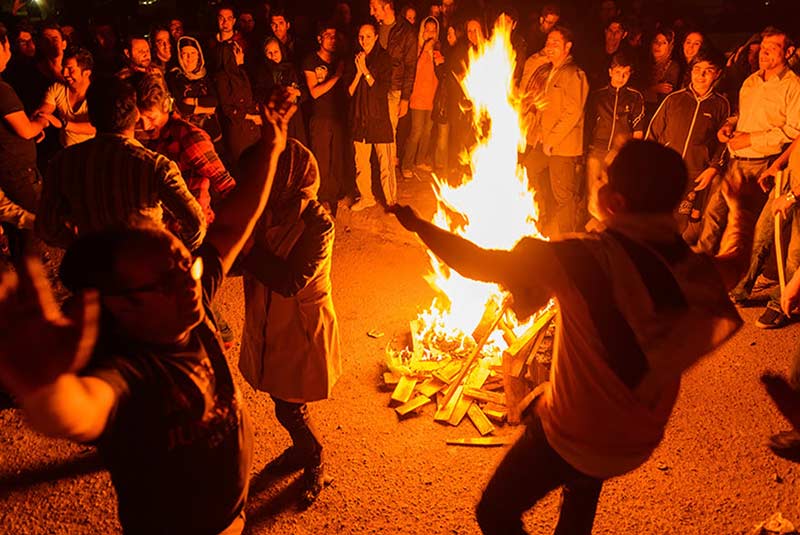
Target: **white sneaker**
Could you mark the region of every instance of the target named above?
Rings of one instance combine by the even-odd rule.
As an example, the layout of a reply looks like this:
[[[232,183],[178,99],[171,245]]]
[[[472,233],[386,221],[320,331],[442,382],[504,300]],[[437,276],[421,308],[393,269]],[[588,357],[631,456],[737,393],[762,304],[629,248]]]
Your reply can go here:
[[[354,212],[358,212],[376,205],[377,204],[374,200],[370,202],[367,202],[361,199],[350,207],[350,210]]]

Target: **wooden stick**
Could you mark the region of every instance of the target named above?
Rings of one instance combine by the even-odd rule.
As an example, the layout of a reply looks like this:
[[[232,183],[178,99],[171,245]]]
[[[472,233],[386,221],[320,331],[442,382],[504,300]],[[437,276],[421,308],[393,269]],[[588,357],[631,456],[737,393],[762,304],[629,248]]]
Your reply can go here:
[[[458,375],[449,386],[442,401],[442,406],[446,406],[455,393],[459,386],[461,386],[469,370],[472,366],[479,356],[481,351],[487,342],[490,336],[495,330],[499,322],[509,307],[509,300],[505,299],[497,315],[490,326],[483,335]]]
[[[781,295],[783,295],[786,286],[784,260],[782,248],[782,217],[779,211],[774,217],[774,241],[775,251]],[[774,193],[774,198],[778,199],[782,196],[783,178],[783,171],[778,171],[775,178]]]

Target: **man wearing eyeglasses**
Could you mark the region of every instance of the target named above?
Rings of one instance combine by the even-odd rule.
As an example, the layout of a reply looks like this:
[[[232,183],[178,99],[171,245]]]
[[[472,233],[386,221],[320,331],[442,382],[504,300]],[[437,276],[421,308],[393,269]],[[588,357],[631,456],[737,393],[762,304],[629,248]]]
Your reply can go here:
[[[66,316],[57,308],[42,265],[29,258],[3,277],[0,286],[0,317],[5,318],[0,333],[0,382],[18,401],[32,427],[47,435],[95,444],[109,469],[119,502],[119,519],[125,534],[155,534],[240,535],[244,526],[244,510],[252,457],[252,427],[227,365],[209,305],[263,210],[272,185],[277,159],[286,142],[286,124],[295,109],[280,101],[268,112],[262,139],[245,156],[247,180],[221,204],[216,220],[195,258],[176,236],[152,223],[124,228],[114,228],[82,236],[69,248],[61,267],[61,279],[76,297]]]

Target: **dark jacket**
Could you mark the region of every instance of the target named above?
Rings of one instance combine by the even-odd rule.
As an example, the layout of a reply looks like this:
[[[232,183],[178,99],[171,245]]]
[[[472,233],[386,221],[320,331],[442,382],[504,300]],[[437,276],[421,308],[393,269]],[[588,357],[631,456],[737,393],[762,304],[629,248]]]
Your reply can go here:
[[[644,105],[642,93],[627,86],[618,89],[608,85],[591,93],[587,106],[586,129],[589,135],[589,148],[596,150],[610,151],[613,147],[620,145],[616,140],[624,141],[631,138],[634,132],[644,132],[646,125],[644,121]]]
[[[350,104],[350,123],[353,140],[368,143],[393,143],[394,137],[388,109],[388,94],[392,72],[392,60],[387,51],[382,48],[377,42],[366,58],[366,64],[369,71],[374,78],[374,83],[371,88],[364,77],[360,79],[352,96]],[[348,79],[347,87],[351,84],[355,76],[355,72]]]
[[[691,87],[672,92],[667,96],[654,114],[647,132],[647,138],[658,142],[679,152],[683,158],[688,170],[690,179],[696,178],[703,170],[713,166],[721,169],[725,146],[717,140],[717,132],[730,114],[730,106],[726,98],[713,90],[703,97],[699,97]]]
[[[418,46],[416,33],[412,25],[400,16],[396,21],[389,34],[387,50],[391,59],[391,81],[390,90],[401,90],[401,100],[408,100],[413,89],[413,85],[416,72],[417,50]]]
[[[206,131],[214,142],[221,140],[221,130],[216,113],[202,114],[194,114],[195,106],[182,102],[186,98],[197,98],[199,107],[216,108],[218,104],[218,98],[214,81],[208,76],[194,80],[188,79],[178,67],[172,69],[167,73],[166,80],[171,94],[175,102],[175,107],[183,118]]]

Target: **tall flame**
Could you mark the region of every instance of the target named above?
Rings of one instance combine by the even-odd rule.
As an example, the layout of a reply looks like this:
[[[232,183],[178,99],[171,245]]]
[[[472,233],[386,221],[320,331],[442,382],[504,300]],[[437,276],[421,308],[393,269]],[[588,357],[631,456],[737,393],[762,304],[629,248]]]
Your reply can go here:
[[[454,186],[438,177],[434,177],[438,209],[432,222],[458,234],[485,248],[510,250],[523,236],[540,236],[536,224],[538,216],[533,193],[529,188],[524,167],[518,165],[518,152],[525,147],[525,137],[520,118],[519,105],[514,96],[513,77],[515,60],[510,41],[510,27],[498,24],[489,40],[469,52],[469,69],[461,83],[468,99],[472,102],[472,120],[478,137],[476,145],[470,149],[468,156],[471,172],[463,177],[459,185]],[[419,315],[417,321],[421,328],[420,337],[458,338],[473,332],[490,301],[499,304],[504,295],[498,286],[464,278],[444,265],[433,255],[429,254],[433,272],[425,278],[438,293],[430,308]],[[486,345],[502,351],[506,345],[498,331]],[[518,326],[514,329],[519,334],[526,326]]]

